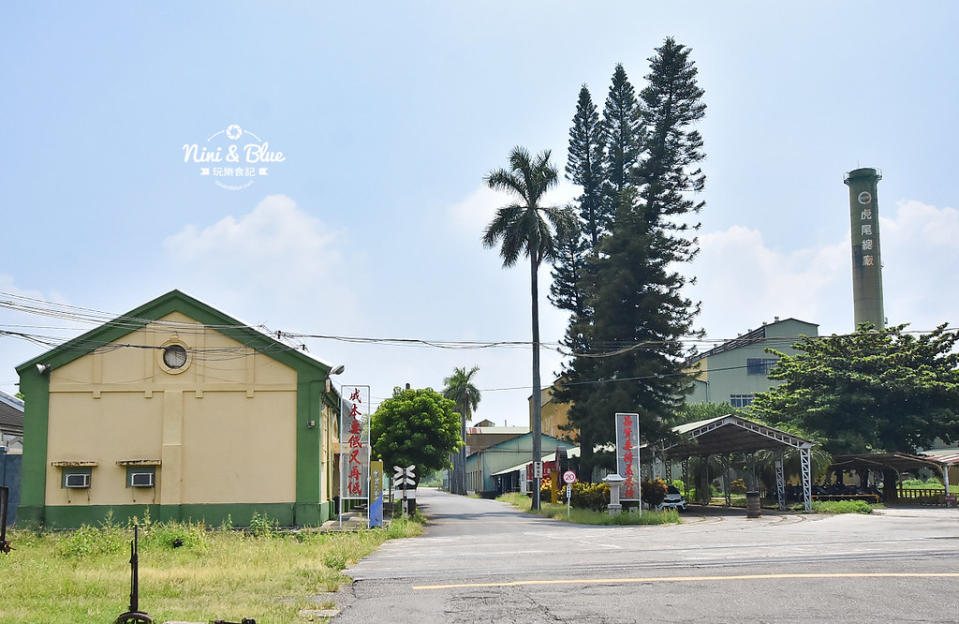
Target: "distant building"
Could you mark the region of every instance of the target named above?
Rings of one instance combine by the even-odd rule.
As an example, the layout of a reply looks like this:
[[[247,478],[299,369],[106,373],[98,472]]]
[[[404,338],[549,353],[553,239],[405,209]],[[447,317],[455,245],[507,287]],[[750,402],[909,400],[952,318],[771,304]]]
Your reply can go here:
[[[554,398],[554,393],[559,390],[562,379],[560,377],[549,387],[541,390],[541,433],[562,439],[570,439],[575,432],[564,430],[569,424],[568,413],[570,404],[560,402]],[[533,416],[532,395],[528,399],[529,408],[530,430],[532,430],[532,420]]]
[[[467,459],[467,490],[478,492],[486,492],[497,491],[497,480],[493,478],[494,474],[503,470],[517,465],[525,461],[530,461],[532,456],[532,433],[527,432],[523,434],[487,447],[477,452],[473,452]],[[541,438],[541,448],[543,456],[554,454],[557,448],[573,448],[572,443],[544,434]]]
[[[23,401],[0,391],[0,446],[7,446],[8,451],[21,450],[23,445],[24,405]]]
[[[493,426],[489,420],[480,422],[477,426],[466,427],[466,446],[468,455],[520,436],[529,433],[529,429],[525,427],[509,426]],[[490,423],[488,426],[484,423]]]
[[[818,336],[818,325],[792,318],[781,320],[777,316],[772,323],[766,324],[693,357],[687,363],[686,371],[695,375],[693,392],[685,398],[687,403],[728,403],[735,408],[741,408],[751,404],[757,393],[768,391],[779,383],[769,378],[768,374],[778,362],[778,357],[765,351],[770,348],[792,355],[796,352],[793,346],[802,336]]]

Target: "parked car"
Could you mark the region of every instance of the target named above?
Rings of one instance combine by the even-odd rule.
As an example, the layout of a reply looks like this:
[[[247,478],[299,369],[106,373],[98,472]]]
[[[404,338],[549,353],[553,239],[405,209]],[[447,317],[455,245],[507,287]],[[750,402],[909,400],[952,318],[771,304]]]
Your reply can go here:
[[[667,493],[662,503],[658,507],[659,510],[668,509],[676,509],[681,512],[685,512],[687,509],[687,503],[678,489],[674,486],[670,485],[667,489]]]

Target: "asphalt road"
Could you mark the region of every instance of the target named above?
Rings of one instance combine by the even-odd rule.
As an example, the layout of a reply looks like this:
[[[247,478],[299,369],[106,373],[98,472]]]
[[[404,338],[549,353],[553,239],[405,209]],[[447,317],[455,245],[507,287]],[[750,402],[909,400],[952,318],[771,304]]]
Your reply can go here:
[[[422,489],[417,502],[431,520],[424,537],[391,541],[347,572],[356,581],[336,596],[342,611],[333,623],[532,623],[579,622],[624,623],[656,621],[681,622],[959,622],[959,509],[887,509],[880,515],[803,516],[791,514],[766,514],[761,519],[747,520],[743,512],[706,508],[689,512],[680,526],[600,527],[573,525],[519,513],[505,504]]]

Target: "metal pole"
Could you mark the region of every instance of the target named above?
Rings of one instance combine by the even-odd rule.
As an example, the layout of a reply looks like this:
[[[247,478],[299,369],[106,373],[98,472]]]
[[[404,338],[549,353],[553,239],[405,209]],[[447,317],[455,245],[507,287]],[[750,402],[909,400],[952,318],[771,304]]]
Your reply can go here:
[[[668,456],[664,453],[663,457],[665,477],[668,485],[672,485],[672,463]]]
[[[729,468],[729,460],[727,456],[722,456],[721,460],[724,472],[723,473],[723,481],[725,504],[726,507],[731,507],[730,477]]]
[[[783,461],[782,462],[783,457],[780,453],[780,459],[776,460],[775,466],[776,476],[777,497],[780,511],[785,511],[786,507],[785,492],[785,483]]]
[[[687,457],[682,460],[681,468],[682,470],[682,478],[684,486],[684,495],[687,501],[689,500],[689,458]]]
[[[800,453],[804,501],[804,508],[807,513],[812,512],[811,475],[811,454],[809,448],[801,448]]]

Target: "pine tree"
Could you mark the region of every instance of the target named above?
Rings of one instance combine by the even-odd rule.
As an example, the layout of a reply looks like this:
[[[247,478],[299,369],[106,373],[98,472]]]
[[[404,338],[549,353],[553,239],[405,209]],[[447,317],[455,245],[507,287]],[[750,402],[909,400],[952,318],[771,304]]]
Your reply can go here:
[[[605,142],[599,117],[588,88],[583,84],[579,93],[577,107],[569,133],[569,141],[567,162],[565,170],[567,179],[582,187],[583,192],[577,199],[582,232],[588,238],[591,251],[596,249],[602,236],[607,230],[611,216],[608,210],[604,210],[602,199],[603,165],[603,150]]]
[[[616,204],[618,196],[631,182],[633,170],[639,163],[643,147],[643,115],[634,90],[622,65],[617,63],[603,111],[602,132],[605,140],[603,165],[605,178],[604,193],[607,203],[607,209],[611,212]]]
[[[595,462],[591,445],[614,440],[613,415],[616,411],[637,411],[641,414],[642,438],[656,442],[666,432],[664,423],[680,404],[690,382],[681,371],[686,351],[680,339],[694,332],[693,321],[699,307],[681,294],[688,280],[675,270],[676,264],[691,260],[697,252],[697,243],[683,217],[703,207],[688,196],[703,189],[706,180],[697,165],[703,159],[702,136],[691,126],[704,116],[703,92],[696,83],[696,67],[689,59],[689,49],[679,45],[669,37],[650,60],[651,68],[639,106],[622,66],[617,66],[604,111],[606,141],[604,175],[605,200],[616,208],[609,232],[584,270],[590,277],[582,284],[591,318],[585,341],[593,353],[627,348],[623,353],[600,358],[575,357],[566,368],[570,379],[575,382],[562,397],[574,401],[568,417],[580,433],[582,461],[587,472]]]

